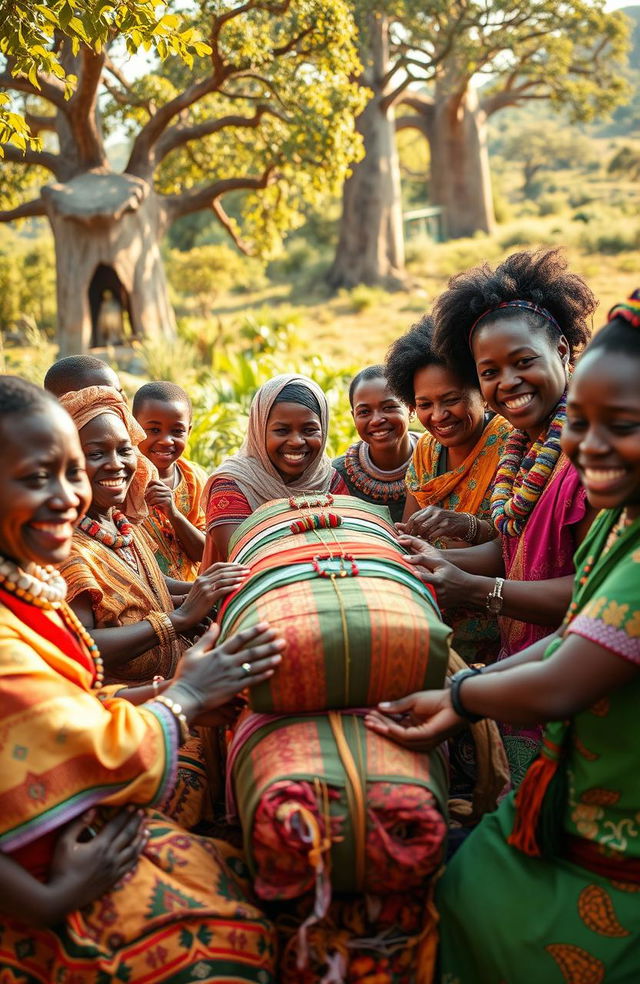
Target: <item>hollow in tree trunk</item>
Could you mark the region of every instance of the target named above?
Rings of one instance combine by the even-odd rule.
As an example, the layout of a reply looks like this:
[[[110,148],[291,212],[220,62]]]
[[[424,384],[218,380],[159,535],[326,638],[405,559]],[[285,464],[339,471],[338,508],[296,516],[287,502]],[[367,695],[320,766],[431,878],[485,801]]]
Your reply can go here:
[[[94,273],[99,265],[110,267],[115,271],[128,297],[133,337],[175,338],[175,319],[168,297],[159,244],[166,222],[163,209],[151,186],[142,179],[127,174],[115,174],[101,169],[85,173],[67,182],[47,186],[41,191],[56,244],[59,355],[87,352],[92,343],[92,324],[89,290]]]

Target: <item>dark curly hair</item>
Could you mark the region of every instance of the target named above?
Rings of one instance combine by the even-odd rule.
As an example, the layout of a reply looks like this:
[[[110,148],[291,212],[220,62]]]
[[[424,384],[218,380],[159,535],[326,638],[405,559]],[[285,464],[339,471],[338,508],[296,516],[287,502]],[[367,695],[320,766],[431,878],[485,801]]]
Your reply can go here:
[[[45,410],[51,406],[59,406],[57,400],[49,393],[40,387],[17,376],[9,375],[0,375],[0,417],[16,414],[26,414],[32,411]]]
[[[494,311],[501,303],[523,299],[544,308],[553,316],[569,344],[571,361],[588,342],[591,334],[587,320],[598,306],[595,296],[581,277],[567,272],[567,260],[558,248],[519,252],[511,255],[494,270],[486,263],[455,276],[450,281],[448,287],[438,298],[434,307],[435,332],[434,346],[438,354],[459,371],[469,371],[474,362],[469,343],[469,333],[474,323],[483,312],[493,312],[487,322],[513,318],[514,311],[509,308]],[[520,310],[519,314],[526,322],[532,332],[544,331],[550,338],[557,338],[557,329],[541,315],[532,311]]]
[[[389,387],[405,405],[412,406],[415,402],[414,378],[417,371],[429,365],[436,365],[446,368],[448,364],[445,358],[435,352],[433,343],[435,327],[434,318],[425,314],[407,333],[396,340],[390,347],[386,355],[385,372]],[[469,368],[465,362],[461,372],[457,365],[453,371],[464,385],[478,389],[478,381],[474,364]]]

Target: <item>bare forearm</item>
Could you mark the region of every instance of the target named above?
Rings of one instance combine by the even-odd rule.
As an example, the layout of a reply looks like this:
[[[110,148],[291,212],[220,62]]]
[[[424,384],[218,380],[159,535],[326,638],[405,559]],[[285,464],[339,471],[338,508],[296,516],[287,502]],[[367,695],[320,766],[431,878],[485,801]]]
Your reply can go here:
[[[539,581],[505,581],[502,588],[503,604],[501,615],[539,625],[556,626],[560,624],[570,603],[574,579],[571,574],[565,577]],[[480,610],[485,609],[487,597],[493,590],[495,585],[495,577],[479,577],[469,578],[468,590],[465,594],[468,606]]]
[[[113,669],[128,662],[133,658],[144,653],[158,645],[160,640],[153,625],[147,619],[130,625],[101,628],[91,628],[90,632],[98,647],[107,670]],[[177,633],[183,631],[183,627],[177,612],[171,612],[166,614]]]
[[[467,573],[479,576],[494,578],[498,576],[504,576],[504,566],[499,538],[467,548],[458,548],[443,550],[442,557],[446,560]]]
[[[178,512],[170,520],[176,535],[188,558],[193,561],[201,561],[204,548],[205,537],[204,533],[196,528],[183,514]]]
[[[542,660],[544,654],[548,646],[553,639],[559,636],[560,630],[558,629],[532,645],[504,659],[490,665],[483,669],[483,675],[488,673],[503,672],[514,667]]]
[[[0,898],[0,911],[17,918],[28,925],[37,928],[45,928],[54,925],[62,919],[72,907],[67,906],[63,891],[54,891],[52,886],[42,883],[10,858],[0,855],[0,878],[2,882],[2,892]]]

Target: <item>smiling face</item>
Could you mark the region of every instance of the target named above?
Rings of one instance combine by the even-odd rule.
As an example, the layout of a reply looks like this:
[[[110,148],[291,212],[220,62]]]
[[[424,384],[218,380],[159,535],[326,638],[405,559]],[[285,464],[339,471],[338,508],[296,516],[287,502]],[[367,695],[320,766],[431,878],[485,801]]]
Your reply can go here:
[[[188,436],[191,429],[190,409],[183,401],[166,401],[155,399],[146,399],[136,413],[138,421],[147,434],[146,438],[139,446],[140,451],[155,465],[161,478],[168,478],[173,472],[173,467],[176,461],[184,452]]]
[[[427,431],[441,444],[448,448],[460,447],[476,441],[482,431],[484,423],[484,407],[482,397],[479,390],[465,385],[454,373],[442,366],[433,364],[422,367],[414,374],[415,407],[418,418]]]
[[[52,404],[23,416],[16,414],[7,415],[0,426],[4,462],[0,471],[0,552],[23,567],[32,562],[40,564],[61,564],[69,554],[74,526],[88,508],[91,492],[76,428],[63,409]]]
[[[483,396],[492,409],[503,416],[516,428],[527,431],[532,439],[536,438],[548,421],[561,398],[566,386],[566,367],[569,356],[569,346],[563,335],[551,340],[543,329],[532,330],[523,316],[515,316],[491,322],[488,317],[473,334],[472,347]]]
[[[286,483],[293,481],[300,477],[319,454],[323,444],[323,437],[320,419],[314,412],[299,404],[283,402],[273,406],[268,418],[266,432],[266,448],[269,459]]]
[[[362,381],[354,390],[352,414],[358,435],[374,451],[397,447],[404,441],[408,430],[409,419],[406,407],[391,393],[386,379],[380,377]]]
[[[571,380],[567,405],[567,420],[562,436],[562,448],[578,470],[592,506],[597,509],[627,506],[631,516],[640,515],[640,390],[638,383],[640,376],[640,360],[633,354],[606,351],[599,347],[583,356]]]
[[[130,485],[136,469],[136,454],[127,430],[121,419],[113,413],[103,413],[95,418],[80,429],[80,440],[86,460],[86,468],[93,496],[88,514],[95,518],[109,514],[112,508],[122,508]]]

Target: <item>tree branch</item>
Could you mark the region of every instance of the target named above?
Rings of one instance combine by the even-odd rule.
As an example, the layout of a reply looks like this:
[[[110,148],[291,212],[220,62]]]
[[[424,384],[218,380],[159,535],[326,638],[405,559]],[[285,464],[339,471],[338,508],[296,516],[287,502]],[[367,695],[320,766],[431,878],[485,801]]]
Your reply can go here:
[[[431,120],[424,115],[408,114],[396,118],[395,125],[396,132],[406,129],[416,129],[421,132],[424,136],[428,138],[431,130]]]
[[[55,132],[56,128],[56,116],[34,114],[27,111],[25,114],[25,120],[30,129],[32,134],[36,136],[43,132]]]
[[[7,89],[22,92],[45,99],[47,101],[63,112],[67,112],[67,103],[64,96],[64,87],[53,80],[49,81],[39,79],[41,88],[37,88],[24,76],[19,75],[14,76],[7,70],[0,74],[0,89]]]
[[[0,211],[0,222],[9,222],[17,219],[29,217],[42,216],[46,215],[46,211],[44,203],[41,199],[37,199],[22,204],[13,209]]]
[[[180,194],[174,195],[162,196],[167,212],[169,222],[188,214],[212,207],[215,200],[230,192],[238,190],[259,190],[268,186],[272,179],[275,165],[270,165],[259,178],[248,176],[220,179],[203,187],[191,189]]]
[[[230,115],[213,120],[208,120],[194,126],[183,126],[177,125],[168,129],[157,142],[154,156],[158,163],[173,150],[191,141],[211,135],[227,127],[255,128],[259,126],[263,116],[268,113],[286,121],[284,116],[277,113],[267,105],[263,104],[257,107],[253,117],[246,117],[238,115]]]
[[[249,245],[239,236],[232,221],[227,214],[219,198],[216,198],[211,204],[212,210],[221,224],[237,247],[243,254],[248,256],[252,255],[253,251]]]
[[[45,168],[58,177],[61,165],[61,159],[58,155],[46,152],[36,151],[28,148],[23,151],[10,144],[3,144],[3,160],[11,163],[22,164],[26,166],[35,165]]]

